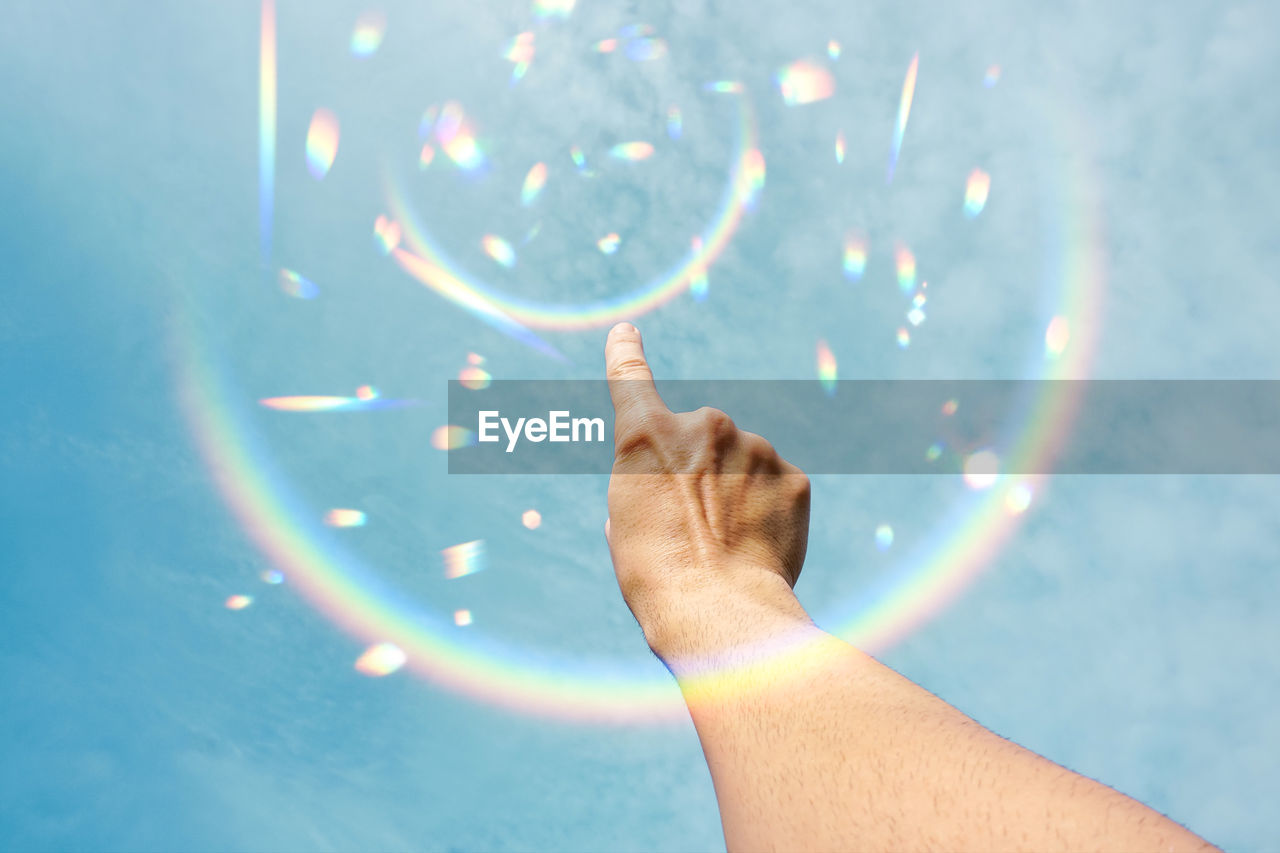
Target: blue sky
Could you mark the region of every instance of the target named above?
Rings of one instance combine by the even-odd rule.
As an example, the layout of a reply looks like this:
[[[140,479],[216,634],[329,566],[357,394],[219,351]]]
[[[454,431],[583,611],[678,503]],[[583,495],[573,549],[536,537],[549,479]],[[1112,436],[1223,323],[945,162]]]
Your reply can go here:
[[[735,144],[732,97],[703,94],[707,80],[743,80],[769,173],[758,202],[712,269],[705,303],[684,296],[637,318],[659,378],[812,378],[816,340],[828,340],[845,377],[1034,377],[1055,289],[1080,245],[1056,239],[1078,193],[1093,196],[1106,273],[1091,375],[1108,378],[1274,378],[1280,365],[1274,338],[1279,121],[1276,9],[1263,3],[1204,3],[1155,8],[1109,4],[878,4],[818,2],[579,4],[567,20],[536,21],[526,3],[382,4],[388,24],[381,49],[359,60],[346,47],[363,3],[279,1],[279,142],[271,270],[261,269],[258,226],[258,3],[15,3],[0,34],[0,163],[1,359],[10,404],[0,411],[4,727],[11,741],[0,777],[0,843],[11,849],[165,849],[712,850],[723,848],[710,780],[690,725],[585,726],[490,706],[407,671],[371,680],[351,667],[369,640],[340,629],[295,588],[258,580],[272,565],[223,501],[178,404],[175,319],[200,330],[199,349],[233,391],[239,418],[323,547],[340,547],[405,604],[441,615],[466,605],[477,617],[467,641],[527,657],[598,662],[643,679],[661,676],[615,589],[602,534],[605,481],[591,477],[451,478],[428,439],[444,414],[444,386],[476,351],[498,378],[596,378],[604,329],[539,331],[567,360],[549,360],[418,284],[374,250],[371,225],[386,204],[379,176],[390,167],[440,245],[476,280],[522,298],[572,302],[615,295],[666,270],[716,209]],[[1135,796],[1232,850],[1266,850],[1280,828],[1264,806],[1280,792],[1277,645],[1280,486],[1273,477],[1091,477],[1057,477],[963,595],[880,657],[999,733]],[[818,477],[802,599],[823,620],[846,614],[874,583],[906,570],[969,495],[955,478]],[[438,161],[418,173],[416,127],[424,108],[456,99],[474,120],[493,168],[478,178]],[[421,407],[366,416],[277,414],[254,402],[276,394],[347,394],[366,382]],[[928,316],[905,351],[893,342],[905,305],[892,271],[894,242],[909,243],[930,289]],[[831,70],[837,91],[821,102],[788,108],[772,82],[777,68],[805,56]],[[320,106],[341,120],[338,158],[322,182],[305,171],[307,122]],[[671,53],[648,63],[593,52],[589,45],[637,22],[652,25]],[[903,73],[918,50],[920,76],[894,182],[883,180]],[[474,538],[487,542],[487,571],[445,584],[438,550]],[[506,271],[479,251],[484,232],[518,238],[537,220],[543,228]],[[841,236],[856,226],[871,242],[866,277],[854,284],[840,274]],[[993,176],[988,207],[973,221],[961,214],[965,176],[979,164]],[[505,42],[532,29],[538,49],[527,76],[512,86]],[[290,299],[274,283],[278,265],[303,271],[321,290],[314,301]],[[520,179],[538,159],[552,165],[536,209],[519,206]],[[330,532],[317,521],[332,505],[364,508],[367,527]],[[641,164],[608,161],[609,144],[651,138],[658,153]],[[566,150],[579,143],[599,175],[578,177]],[[606,258],[593,245],[608,230],[623,234],[621,250]],[[663,135],[671,103],[685,115],[681,140]],[[872,534],[890,522],[898,537],[882,554]],[[256,597],[239,613],[222,607],[233,592]],[[537,532],[518,523],[531,505],[544,515]],[[843,166],[831,154],[836,130],[847,137]],[[991,63],[1003,70],[994,88],[981,83]]]

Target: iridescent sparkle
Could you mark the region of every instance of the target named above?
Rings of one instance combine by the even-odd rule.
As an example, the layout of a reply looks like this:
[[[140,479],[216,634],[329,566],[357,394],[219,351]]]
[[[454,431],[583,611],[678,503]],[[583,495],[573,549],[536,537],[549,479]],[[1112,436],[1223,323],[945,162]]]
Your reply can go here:
[[[537,198],[545,185],[547,174],[547,167],[545,163],[539,162],[530,168],[523,182],[521,193],[522,204],[527,207],[531,205]]]
[[[483,250],[494,260],[505,268],[511,269],[516,264],[516,254],[511,245],[504,239],[495,235],[490,234],[484,236],[481,241]]]
[[[393,643],[386,642],[369,646],[354,664],[355,669],[365,675],[373,677],[379,677],[388,675],[400,669],[407,662],[407,656],[405,652]]]
[[[454,579],[479,572],[484,569],[484,540],[475,540],[448,547],[441,551],[444,563],[444,576],[449,579]]]
[[[299,299],[309,300],[315,298],[319,292],[319,288],[312,282],[293,270],[282,268],[279,274],[279,283],[282,290],[287,294]]]
[[[386,22],[385,15],[378,11],[370,11],[362,14],[358,17],[353,30],[350,43],[350,50],[353,55],[360,58],[367,58],[377,51],[383,40],[386,28]]]
[[[804,105],[829,98],[834,94],[835,86],[833,77],[827,69],[815,63],[804,60],[799,60],[784,67],[777,72],[775,79],[784,101],[788,106]]]
[[[339,139],[339,123],[335,114],[328,109],[320,108],[313,114],[306,139],[306,161],[308,170],[315,180],[322,180],[332,167],[338,149]]]
[[[837,361],[825,340],[818,340],[816,353],[817,371],[820,383],[827,396],[834,396],[837,385]]]
[[[1068,345],[1070,337],[1070,330],[1068,318],[1064,315],[1058,315],[1051,320],[1046,329],[1045,336],[1045,352],[1047,357],[1056,358],[1062,355]]]
[[[984,208],[988,197],[990,185],[990,175],[983,170],[976,168],[971,171],[966,184],[964,206],[965,214],[970,218],[974,218],[980,214]]]
[[[984,449],[967,456],[963,465],[963,475],[965,483],[973,490],[983,490],[992,486],[998,480],[999,459],[995,452],[989,449]]]
[[[597,242],[597,246],[600,251],[607,255],[612,255],[618,250],[621,240],[620,236],[616,233],[611,233],[600,238]]]
[[[462,426],[452,425],[443,425],[434,430],[431,437],[431,444],[436,450],[449,451],[476,445],[476,434]]]
[[[895,259],[897,277],[900,290],[904,293],[910,293],[915,289],[917,268],[915,258],[909,247],[901,243],[896,246]]]
[[[642,141],[635,141],[614,145],[610,150],[610,155],[616,159],[627,161],[641,161],[649,158],[654,152],[654,146],[650,143]]]
[[[854,281],[860,280],[864,276],[867,260],[867,242],[865,236],[856,231],[850,231],[845,235],[843,257],[843,268],[845,277]]]
[[[668,137],[673,140],[677,140],[681,138],[683,129],[682,116],[680,109],[675,106],[668,108],[667,119],[667,129]]]
[[[324,517],[324,522],[327,526],[339,528],[363,527],[367,521],[367,516],[363,511],[346,508],[335,508],[329,510]]]

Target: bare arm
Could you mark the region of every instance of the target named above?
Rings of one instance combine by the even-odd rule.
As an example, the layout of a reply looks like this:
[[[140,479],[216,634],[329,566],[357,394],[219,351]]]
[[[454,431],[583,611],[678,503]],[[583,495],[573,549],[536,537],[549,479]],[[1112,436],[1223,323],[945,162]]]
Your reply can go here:
[[[657,396],[635,328],[625,324],[611,331],[606,356],[615,405],[617,454],[609,495],[610,517],[606,530],[620,587],[654,652],[668,665],[680,684],[709,763],[729,850],[1118,850],[1214,850],[1212,845],[1144,805],[1001,738],[917,685],[813,625],[792,592],[808,542],[808,479],[759,436],[738,430],[726,416],[713,410],[673,415]]]

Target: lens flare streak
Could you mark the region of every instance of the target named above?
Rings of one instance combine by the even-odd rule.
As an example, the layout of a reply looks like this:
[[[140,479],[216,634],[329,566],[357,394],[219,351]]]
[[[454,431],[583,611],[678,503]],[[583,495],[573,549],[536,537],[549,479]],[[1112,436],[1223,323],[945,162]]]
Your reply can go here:
[[[263,0],[261,7],[259,73],[259,210],[260,250],[263,263],[269,263],[272,250],[272,240],[277,107],[276,19],[274,0]]]
[[[886,183],[891,183],[893,178],[909,116],[917,79],[919,55],[918,51],[912,58],[905,77],[898,110],[890,156]]]
[[[294,412],[369,411],[404,408],[417,405],[419,401],[408,399],[386,399],[375,396],[369,397],[351,397],[316,395],[299,395],[262,398],[258,401],[261,406],[278,411]]]

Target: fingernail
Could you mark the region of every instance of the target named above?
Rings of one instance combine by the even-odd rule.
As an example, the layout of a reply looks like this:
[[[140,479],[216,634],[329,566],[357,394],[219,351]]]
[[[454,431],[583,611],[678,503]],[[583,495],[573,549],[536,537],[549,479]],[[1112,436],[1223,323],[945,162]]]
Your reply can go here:
[[[638,333],[638,329],[632,324],[628,322],[621,322],[616,325],[615,329],[623,332]]]

